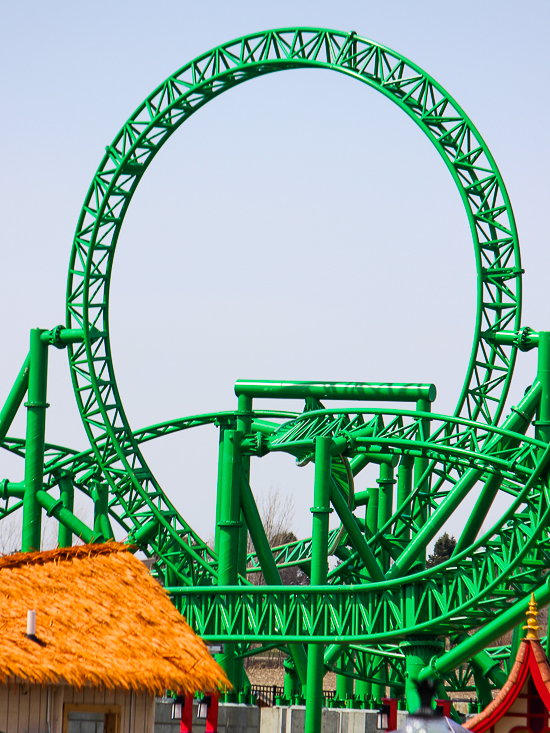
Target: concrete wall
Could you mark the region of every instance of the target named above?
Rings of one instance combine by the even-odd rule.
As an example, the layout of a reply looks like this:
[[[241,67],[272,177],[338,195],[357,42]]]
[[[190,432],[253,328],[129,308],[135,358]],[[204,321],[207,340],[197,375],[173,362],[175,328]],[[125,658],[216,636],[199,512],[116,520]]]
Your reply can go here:
[[[221,704],[219,708],[219,722],[218,733],[303,733],[305,725],[305,706],[279,707],[280,706],[261,708],[237,704]],[[324,708],[322,715],[322,730],[318,733],[383,733],[377,727],[378,710],[364,710],[330,709]],[[157,700],[155,714],[155,733],[179,733],[180,729],[179,721],[171,721],[171,702]],[[205,723],[196,718],[197,703],[194,704],[193,733],[205,733]],[[407,711],[398,711],[397,729],[403,728],[408,715]]]
[[[218,733],[260,733],[260,707],[239,704],[225,703],[219,706]],[[171,720],[171,702],[156,700],[154,733],[180,733],[180,722]],[[193,714],[193,733],[205,733],[205,721],[196,718],[197,704],[195,700]]]
[[[305,722],[305,706],[262,708],[237,704],[221,704],[219,708],[219,722],[218,733],[303,733]],[[378,710],[323,709],[321,733],[382,733],[376,728]],[[171,702],[157,700],[155,714],[155,733],[179,733],[180,729],[179,721],[171,721]],[[205,733],[205,723],[196,718],[197,707],[195,702],[193,721],[193,733]],[[398,727],[403,727],[407,713],[398,712]]]
[[[320,733],[380,733],[377,728],[377,722],[378,710],[325,709],[322,714],[322,728]],[[263,708],[261,712],[261,733],[303,733],[305,725],[305,707],[294,706],[287,708],[283,707]],[[398,728],[403,727],[407,714],[403,712],[398,712]]]

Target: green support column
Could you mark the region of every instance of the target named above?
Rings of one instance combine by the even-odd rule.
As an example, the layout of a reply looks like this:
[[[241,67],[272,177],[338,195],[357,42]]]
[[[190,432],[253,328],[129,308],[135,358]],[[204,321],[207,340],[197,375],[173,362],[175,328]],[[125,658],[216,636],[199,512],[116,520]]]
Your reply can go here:
[[[267,585],[282,585],[280,574],[273,555],[271,551],[262,521],[253,495],[249,485],[241,474],[241,506],[265,581]],[[301,692],[296,687],[295,682],[297,678],[305,685],[307,677],[307,660],[303,645],[299,644],[289,644],[288,648],[292,659],[285,661],[285,668],[290,677],[288,684],[292,684],[293,695]]]
[[[403,454],[398,468],[397,491],[397,507],[402,506],[410,496],[412,491],[413,470],[414,462],[412,457]],[[405,540],[410,539],[410,525],[407,525],[406,521],[399,521],[397,533],[400,539]],[[410,516],[411,510],[410,501],[408,506],[404,513],[406,516]]]
[[[238,577],[238,560],[240,520],[240,489],[242,465],[240,445],[243,435],[240,431],[232,430],[226,430],[224,434],[221,492],[219,507],[219,551],[218,584],[222,586],[237,585]],[[219,661],[235,689],[239,686],[236,677],[237,661],[235,657],[236,652],[234,643],[226,643],[222,654],[217,656]],[[234,691],[226,696],[226,701],[236,702],[236,695]]]
[[[353,698],[353,678],[347,675],[341,674],[337,674],[336,679],[336,692],[335,699],[345,703]],[[337,661],[337,668],[343,671],[353,671],[353,664],[352,660],[342,657]]]
[[[420,700],[415,682],[418,681],[420,673],[429,663],[432,658],[444,650],[444,643],[436,640],[430,640],[422,637],[417,639],[411,638],[400,644],[400,648],[405,656],[405,685],[406,705],[409,713],[414,713],[420,706]]]
[[[250,433],[251,429],[252,398],[242,394],[238,399],[237,429],[243,436]],[[241,524],[239,531],[238,566],[238,574],[243,577],[246,577],[246,570],[248,546],[248,530],[245,517],[241,508],[239,519]],[[243,660],[240,659],[235,661],[235,685],[237,689],[249,692],[251,685],[245,670]],[[243,478],[250,486],[250,456],[246,455],[241,455],[241,463]]]
[[[535,424],[535,437],[547,443],[550,443],[550,332],[544,331],[539,333],[538,360],[537,378],[541,385],[541,393],[539,407]],[[539,451],[542,455],[543,450]]]
[[[64,472],[59,481],[60,496],[64,509],[66,509],[72,513],[74,509],[74,488],[72,476]],[[59,547],[71,547],[73,540],[73,534],[70,528],[59,522],[58,535],[58,543]]]
[[[355,697],[359,702],[361,708],[366,708],[368,705],[372,695],[372,683],[362,679],[357,679],[355,682]],[[362,654],[365,658],[364,663],[364,668],[366,668],[367,661],[365,653]],[[356,660],[359,653],[360,652],[356,652]]]
[[[537,379],[541,385],[541,396],[535,424],[535,437],[547,443],[550,443],[550,332],[543,331],[539,333]],[[546,646],[546,652],[548,656],[550,648],[550,623],[548,623]],[[518,636],[523,633],[520,625],[514,631]],[[542,448],[539,452],[539,458],[544,451]],[[517,651],[519,641],[514,645]]]
[[[218,464],[217,488],[216,495],[216,516],[215,535],[214,548],[217,555],[219,555],[219,538],[220,530],[219,532],[220,511],[222,491],[223,452],[225,427],[220,424],[219,433]]]
[[[331,474],[331,462],[330,451],[332,439],[324,436],[315,438],[315,468],[314,505],[311,510],[313,514],[312,535],[311,586],[326,584],[328,571],[328,562],[327,558],[328,546],[329,517],[330,509],[329,503]],[[320,644],[309,644],[307,667],[307,687],[305,725],[305,733],[320,733],[323,701],[324,655],[324,646]]]
[[[285,673],[284,679],[283,694],[286,704],[293,704],[294,699],[301,696],[301,691],[304,689],[301,683],[291,658],[287,658],[284,663]]]
[[[428,519],[427,502],[429,491],[429,478],[421,480],[429,464],[429,459],[423,455],[414,459],[414,483],[416,488],[420,483],[420,492],[413,508],[413,516],[418,526],[424,525]],[[417,411],[427,412],[431,412],[431,402],[424,399],[419,399],[416,404]],[[419,435],[419,440],[427,440],[430,433],[430,423],[427,418],[422,421],[422,431],[423,435]],[[426,557],[424,550],[423,556],[418,558],[424,568],[425,567]]]
[[[30,365],[30,353],[26,358],[3,407],[0,413],[0,443],[4,440],[15,416],[23,400],[28,388]]]
[[[27,415],[25,468],[25,491],[23,503],[22,551],[40,550],[41,538],[41,506],[37,499],[37,492],[42,489],[43,475],[46,414],[48,346],[41,341],[42,329],[32,329],[30,339],[30,366],[28,390]]]
[[[483,475],[482,471],[476,468],[470,468],[461,477],[431,516],[428,522],[423,525],[387,573],[387,578],[392,579],[403,576],[409,568],[425,559],[426,545],[433,539],[444,524]],[[541,385],[537,380],[502,425],[502,429],[520,433],[524,433],[530,422],[540,401]],[[498,434],[489,439],[484,447],[487,451],[503,443],[503,438]]]
[[[380,488],[379,495],[379,511],[378,526],[383,527],[392,516],[393,508],[393,487],[395,483],[392,464],[382,463],[380,466],[380,477],[377,481]],[[383,550],[381,555],[382,569],[385,574],[388,570],[390,565],[390,556],[388,550]]]
[[[377,481],[379,486],[378,497],[378,507],[377,528],[383,527],[390,518],[393,510],[393,487],[395,483],[393,471],[393,467],[391,463],[380,463],[380,477]],[[386,690],[388,679],[388,672],[387,663],[383,659],[372,675],[378,682],[372,684],[371,689],[373,695],[379,703],[382,697],[386,697]],[[388,571],[390,564],[390,556],[388,551],[383,549],[380,556],[383,574]]]
[[[92,530],[88,527],[71,512],[63,506],[61,500],[56,499],[43,489],[37,492],[36,496],[37,500],[41,507],[45,509],[48,515],[53,517],[69,528],[72,534],[74,534],[86,544],[95,542],[96,538]]]
[[[366,525],[371,534],[375,534],[378,529],[379,503],[379,496],[380,490],[378,486],[368,488],[368,500],[366,514]]]
[[[109,493],[107,484],[99,481],[95,483],[94,495],[94,536],[98,538],[96,541],[101,541],[101,537],[105,542],[114,538],[108,515],[108,503]]]
[[[370,533],[374,534],[378,531],[380,486],[368,487],[368,498],[366,514],[366,526]],[[373,693],[373,687],[372,682],[364,680],[357,680],[355,688],[356,697],[360,700],[363,705],[367,704]],[[365,659],[365,669],[367,665],[367,659]]]

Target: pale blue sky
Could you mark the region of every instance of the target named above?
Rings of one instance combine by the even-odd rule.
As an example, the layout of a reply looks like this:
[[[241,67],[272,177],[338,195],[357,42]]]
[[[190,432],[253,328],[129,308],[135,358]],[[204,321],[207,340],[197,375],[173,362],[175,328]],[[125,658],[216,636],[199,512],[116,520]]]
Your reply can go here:
[[[193,116],[157,157],[140,186],[127,217],[116,258],[111,299],[113,350],[122,399],[134,428],[178,416],[234,407],[233,385],[236,378],[434,381],[438,388],[437,412],[452,412],[466,368],[473,329],[475,277],[472,247],[463,206],[443,162],[411,120],[373,91],[336,73],[304,71],[273,75],[230,91]],[[404,54],[425,69],[450,92],[478,127],[497,161],[514,206],[526,272],[523,324],[550,329],[548,278],[550,260],[546,222],[548,194],[548,2],[269,2],[24,2],[5,6],[0,34],[2,119],[2,166],[0,178],[1,298],[4,314],[0,399],[4,399],[27,351],[30,327],[52,327],[63,321],[66,274],[73,232],[89,184],[106,146],[141,100],[169,74],[212,46],[253,31],[301,24],[356,31]],[[214,430],[173,437],[147,447],[146,454],[163,487],[193,526],[207,538],[212,529],[217,435]],[[50,361],[48,440],[78,447],[87,445],[71,391],[65,354],[54,352]],[[254,462],[253,479],[259,495],[272,485],[294,494],[297,510],[295,529],[301,536],[310,532],[310,472],[293,468],[291,459],[269,458]],[[521,358],[514,385],[515,398],[532,381],[533,355]],[[2,458],[1,478],[22,479],[22,466]],[[24,435],[24,420],[19,417],[14,434]]]

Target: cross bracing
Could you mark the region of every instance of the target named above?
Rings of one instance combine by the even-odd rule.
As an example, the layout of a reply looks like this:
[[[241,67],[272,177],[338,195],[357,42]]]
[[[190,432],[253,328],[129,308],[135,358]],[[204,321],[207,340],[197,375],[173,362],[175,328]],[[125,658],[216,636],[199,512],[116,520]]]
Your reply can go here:
[[[421,674],[444,678],[453,691],[476,689],[480,700],[502,682],[501,661],[509,662],[510,648],[483,649],[507,629],[519,628],[526,597],[533,591],[541,604],[548,601],[547,569],[550,561],[548,462],[550,435],[550,336],[520,325],[522,268],[513,213],[502,178],[485,142],[460,106],[431,76],[398,53],[356,34],[313,28],[291,28],[251,34],[211,50],[182,67],[156,88],[128,119],[107,149],[88,190],[76,229],[70,261],[65,327],[31,333],[31,351],[0,415],[0,444],[26,461],[24,482],[0,482],[0,519],[23,509],[23,549],[34,548],[42,510],[59,520],[62,545],[76,535],[89,542],[109,540],[117,524],[133,546],[154,559],[153,573],[170,589],[175,603],[200,634],[227,645],[220,660],[237,688],[245,684],[241,660],[257,650],[278,645],[288,653],[286,664],[290,688],[317,689],[324,669],[354,677],[364,703],[387,687],[402,695],[413,655],[425,661]],[[477,274],[477,298],[472,349],[453,416],[433,413],[434,385],[345,383],[236,383],[236,410],[182,418],[134,431],[127,420],[115,377],[109,334],[110,281],[119,234],[134,193],[149,164],[174,132],[204,104],[245,81],[278,71],[318,67],[346,74],[392,100],[418,125],[440,155],[455,182],[469,222]],[[146,441],[201,426],[215,426],[220,436],[215,548],[209,547],[178,511],[149,468],[139,448]],[[289,452],[300,466],[315,464],[311,536],[269,549],[250,482],[250,463],[276,452]],[[46,401],[47,347],[67,347],[76,399],[91,447],[82,453],[32,438],[43,434]],[[517,353],[538,347],[538,370],[523,400],[502,420]],[[453,555],[435,567],[426,567],[427,547],[472,497],[475,506],[464,521]],[[303,396],[304,412],[255,410],[253,400],[259,396],[283,399]],[[6,438],[13,416],[28,390],[28,439]],[[93,527],[74,517],[71,497],[77,489],[95,502]],[[280,570],[299,566],[310,585],[282,587]],[[372,408],[372,402],[414,402],[408,409]],[[377,466],[376,487],[361,471]],[[331,409],[330,399],[349,399],[352,404]],[[337,514],[337,528],[328,530],[328,512]],[[248,533],[255,550],[245,551]]]

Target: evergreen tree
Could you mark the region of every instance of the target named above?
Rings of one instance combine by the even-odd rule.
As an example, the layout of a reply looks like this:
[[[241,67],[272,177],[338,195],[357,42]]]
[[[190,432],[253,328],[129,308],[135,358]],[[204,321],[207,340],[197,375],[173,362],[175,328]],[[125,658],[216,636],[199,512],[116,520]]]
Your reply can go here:
[[[444,562],[450,558],[457,544],[457,542],[453,536],[449,536],[447,532],[446,532],[436,540],[434,547],[434,553],[428,557],[426,565],[427,568],[433,567]]]

